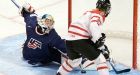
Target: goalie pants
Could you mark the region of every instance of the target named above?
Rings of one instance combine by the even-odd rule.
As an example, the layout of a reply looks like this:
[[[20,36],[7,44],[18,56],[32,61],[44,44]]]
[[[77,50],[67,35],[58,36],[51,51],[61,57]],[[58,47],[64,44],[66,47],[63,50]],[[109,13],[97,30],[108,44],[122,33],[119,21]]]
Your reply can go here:
[[[45,55],[47,56],[44,60],[40,61],[27,60],[25,59],[28,63],[33,65],[34,67],[34,65],[37,66],[45,66],[53,61],[58,63],[61,64],[61,54],[57,49],[53,48],[49,48],[50,55],[48,56],[49,55]]]
[[[67,53],[70,59],[73,60],[79,58],[83,56],[89,59],[90,60],[94,60],[100,55],[101,51],[96,48],[93,43],[90,39],[82,39],[78,40],[74,40],[70,41],[72,40],[68,40],[66,41],[67,49]]]

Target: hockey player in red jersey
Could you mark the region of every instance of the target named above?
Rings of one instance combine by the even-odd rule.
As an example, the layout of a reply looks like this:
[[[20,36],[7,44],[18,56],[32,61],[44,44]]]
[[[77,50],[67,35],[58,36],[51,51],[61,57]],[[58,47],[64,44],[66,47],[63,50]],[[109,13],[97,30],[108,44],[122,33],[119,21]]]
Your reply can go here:
[[[68,35],[67,40],[66,38],[67,51],[69,58],[69,59],[62,64],[59,68],[57,72],[57,75],[66,75],[74,69],[72,68],[79,66],[80,62],[81,64],[82,59],[81,57],[83,56],[87,58],[92,61],[95,61],[95,63],[97,66],[97,70],[99,74],[100,75],[109,75],[109,73],[108,66],[107,66],[105,57],[103,55],[102,51],[107,49],[106,48],[104,44],[105,42],[106,35],[102,32],[101,27],[104,22],[106,17],[107,17],[110,12],[111,8],[111,4],[109,0],[98,0],[96,4],[96,9],[93,9],[95,10],[85,12],[80,18],[72,22],[70,26],[69,25]]]

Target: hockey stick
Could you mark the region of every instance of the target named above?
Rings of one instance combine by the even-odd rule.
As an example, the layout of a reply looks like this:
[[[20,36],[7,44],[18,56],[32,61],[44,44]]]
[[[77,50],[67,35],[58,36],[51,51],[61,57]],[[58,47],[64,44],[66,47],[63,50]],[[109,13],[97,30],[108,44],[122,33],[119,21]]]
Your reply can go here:
[[[17,8],[21,8],[20,7],[15,0],[11,0]]]
[[[112,68],[115,72],[117,74],[124,73],[132,71],[130,70],[132,69],[128,68],[122,70],[118,70],[114,67],[114,63],[109,60],[111,59],[107,60],[111,66]],[[94,65],[92,64],[96,64],[94,62],[90,62],[89,64],[84,67],[82,65],[85,61],[81,64],[80,63],[81,73],[86,73],[86,70],[83,70],[89,66]]]
[[[129,68],[121,70],[117,70],[114,66],[112,62],[109,60],[111,59],[108,60],[111,66],[115,72],[117,74],[129,72],[132,70]]]

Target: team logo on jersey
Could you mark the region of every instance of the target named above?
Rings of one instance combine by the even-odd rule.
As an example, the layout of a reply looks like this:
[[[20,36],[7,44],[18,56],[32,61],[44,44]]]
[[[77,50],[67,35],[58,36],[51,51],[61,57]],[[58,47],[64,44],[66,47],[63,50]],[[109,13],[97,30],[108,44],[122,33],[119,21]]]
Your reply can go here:
[[[41,50],[42,45],[43,44],[39,41],[35,39],[31,38],[28,43],[28,47],[33,49],[40,48]]]

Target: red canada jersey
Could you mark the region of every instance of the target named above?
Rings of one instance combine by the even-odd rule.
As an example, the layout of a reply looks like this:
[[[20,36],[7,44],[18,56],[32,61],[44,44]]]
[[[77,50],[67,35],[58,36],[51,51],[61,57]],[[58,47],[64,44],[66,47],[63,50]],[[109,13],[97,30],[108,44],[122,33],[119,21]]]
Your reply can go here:
[[[97,9],[90,11],[86,11],[81,17],[74,21],[70,24],[68,32],[68,36],[67,40],[72,40],[85,39],[89,39],[89,38],[94,42],[96,42],[101,36],[102,31],[101,27],[105,19],[104,12],[100,11]]]

